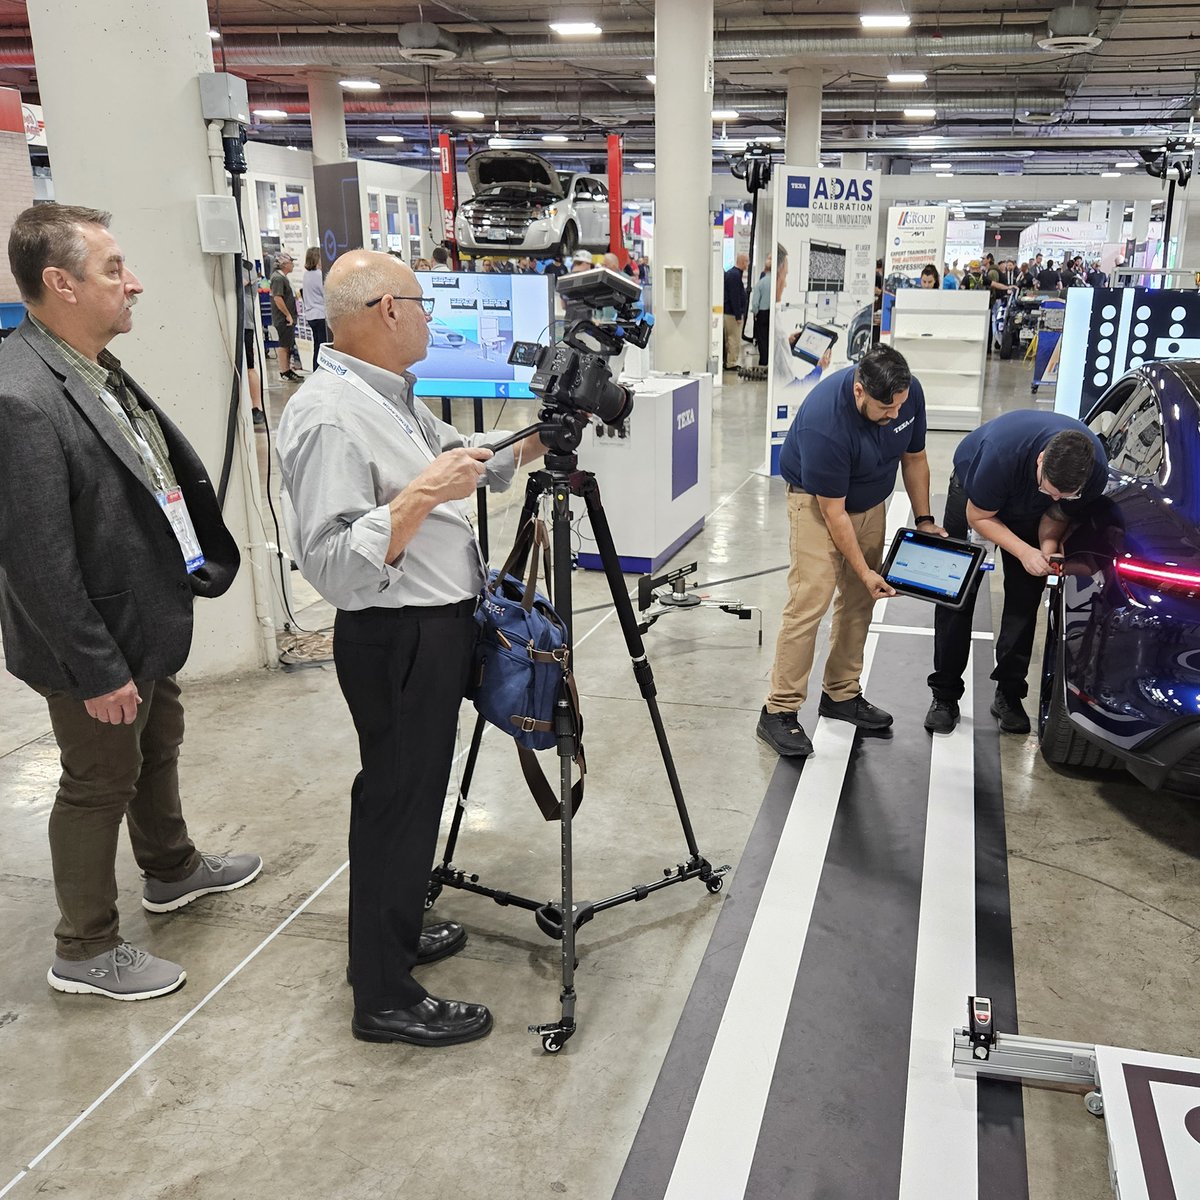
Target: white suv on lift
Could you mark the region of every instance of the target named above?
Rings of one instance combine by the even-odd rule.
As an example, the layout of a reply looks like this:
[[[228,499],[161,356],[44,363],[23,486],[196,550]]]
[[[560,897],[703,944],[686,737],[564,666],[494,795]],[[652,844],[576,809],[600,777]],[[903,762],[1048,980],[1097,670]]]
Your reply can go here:
[[[458,249],[474,255],[524,256],[561,251],[565,259],[579,247],[607,251],[609,244],[609,197],[605,182],[595,176],[556,171],[550,162],[531,151],[512,149],[489,149],[472,154],[464,164],[473,188],[472,198],[460,204],[454,225]]]

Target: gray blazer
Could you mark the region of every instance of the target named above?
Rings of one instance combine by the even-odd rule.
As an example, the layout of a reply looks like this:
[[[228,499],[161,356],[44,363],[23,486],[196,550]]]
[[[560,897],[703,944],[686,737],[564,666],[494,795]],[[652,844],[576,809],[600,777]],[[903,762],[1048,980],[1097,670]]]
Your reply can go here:
[[[27,319],[0,344],[0,624],[8,671],[31,685],[85,699],[108,693],[131,679],[152,680],[172,674],[184,664],[191,644],[193,595],[217,596],[229,589],[239,564],[238,548],[226,527],[204,466],[181,432],[126,374],[127,388],[142,406],[157,415],[207,563],[188,575],[181,550],[139,460],[110,414],[45,335]]]

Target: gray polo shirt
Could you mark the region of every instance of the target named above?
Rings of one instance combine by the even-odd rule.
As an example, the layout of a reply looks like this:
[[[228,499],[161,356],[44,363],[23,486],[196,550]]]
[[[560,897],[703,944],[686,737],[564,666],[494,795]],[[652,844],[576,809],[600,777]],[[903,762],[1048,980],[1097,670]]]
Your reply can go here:
[[[387,406],[395,406],[434,455],[450,449],[499,441],[504,431],[465,435],[434,417],[426,406],[411,396],[412,375],[397,375],[326,347],[326,353],[372,389],[376,398],[365,395],[344,377],[318,368],[289,400],[278,429],[284,519],[291,548],[302,574],[330,604],[347,611],[375,607],[438,606],[476,596],[484,583],[478,544],[468,518],[473,500],[441,504],[428,515],[396,561],[385,561],[392,530],[388,503],[428,465],[430,458]],[[495,491],[508,488],[516,468],[512,448],[488,459],[486,481]]]

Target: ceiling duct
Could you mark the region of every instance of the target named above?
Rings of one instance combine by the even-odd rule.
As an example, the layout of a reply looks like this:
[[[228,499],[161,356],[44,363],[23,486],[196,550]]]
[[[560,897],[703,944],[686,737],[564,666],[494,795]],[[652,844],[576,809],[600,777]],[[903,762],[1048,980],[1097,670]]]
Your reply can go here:
[[[398,31],[401,57],[407,62],[424,65],[435,65],[459,58],[460,46],[457,36],[429,22],[402,24]]]
[[[1044,50],[1062,53],[1079,53],[1094,50],[1102,44],[1102,38],[1095,36],[1099,23],[1099,12],[1094,8],[1086,6],[1077,7],[1073,5],[1055,8],[1048,17],[1049,36],[1038,41],[1037,45]]]

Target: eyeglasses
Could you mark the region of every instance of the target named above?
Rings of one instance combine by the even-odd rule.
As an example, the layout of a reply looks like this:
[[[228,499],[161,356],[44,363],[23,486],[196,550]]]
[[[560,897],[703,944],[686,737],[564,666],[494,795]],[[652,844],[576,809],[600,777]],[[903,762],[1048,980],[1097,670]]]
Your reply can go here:
[[[432,316],[434,311],[435,303],[435,299],[431,297],[413,297],[392,295],[392,299],[397,300],[407,300],[417,302],[422,306],[423,311],[426,316]],[[370,308],[380,304],[383,299],[390,293],[369,301],[365,305],[366,308]]]
[[[1055,500],[1056,504],[1059,501],[1075,501],[1080,499],[1082,495],[1082,489],[1078,489],[1072,494],[1067,494],[1062,492],[1056,487],[1048,482],[1040,465],[1037,471],[1037,482],[1039,490],[1048,495],[1051,493],[1046,492],[1046,487],[1050,487],[1054,491],[1059,493]]]

